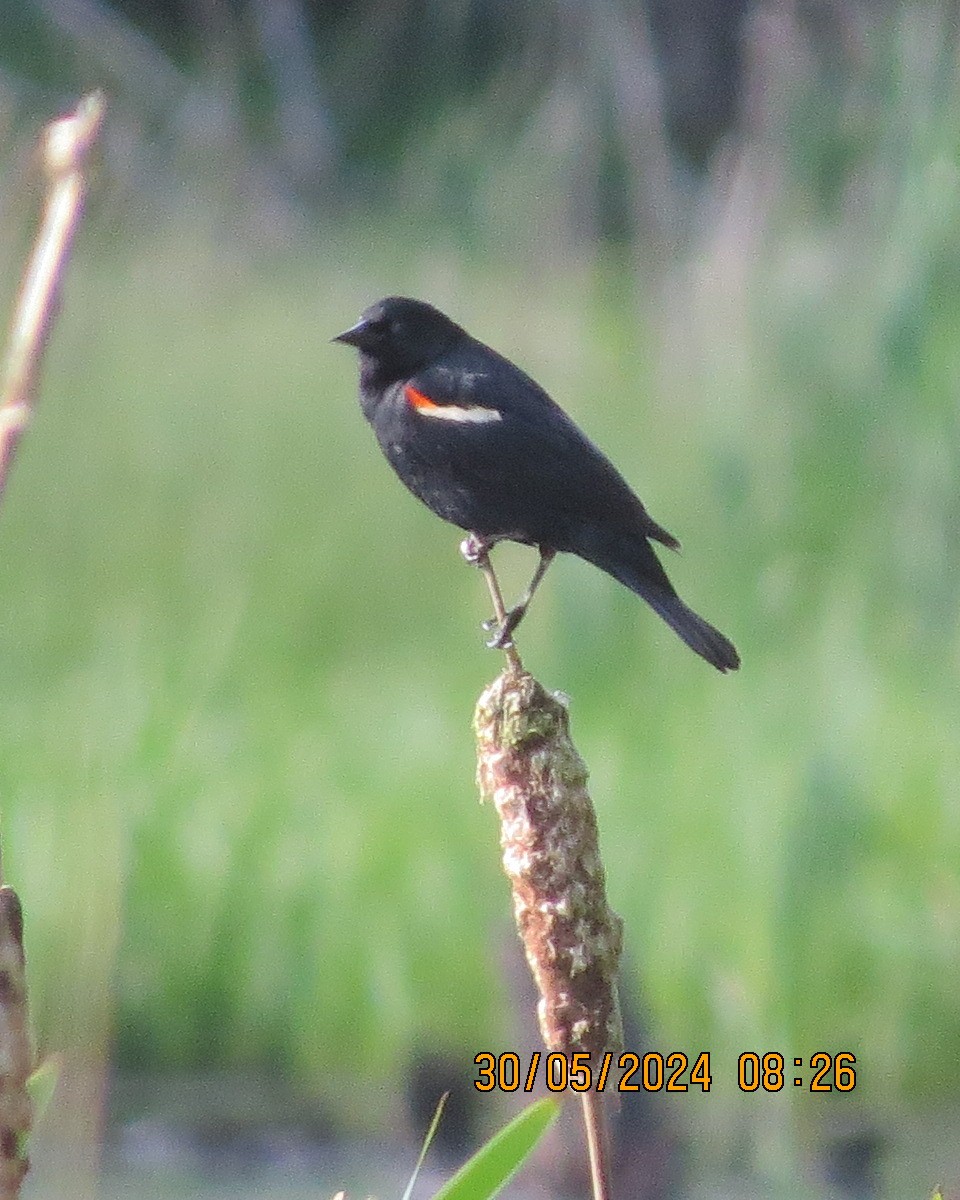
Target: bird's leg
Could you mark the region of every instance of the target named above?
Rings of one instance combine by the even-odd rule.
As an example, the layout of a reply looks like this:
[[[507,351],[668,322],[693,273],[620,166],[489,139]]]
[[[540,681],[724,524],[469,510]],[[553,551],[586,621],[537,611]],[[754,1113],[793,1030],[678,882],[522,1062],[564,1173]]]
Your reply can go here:
[[[498,613],[499,626],[495,636],[487,643],[490,648],[503,648],[512,642],[512,634],[523,618],[531,600],[556,554],[555,550],[539,546],[540,558],[534,575],[522,599],[508,612],[502,616]]]
[[[470,534],[461,542],[460,549],[466,561],[478,567],[485,578],[495,611],[495,624],[499,631],[504,629],[509,619],[509,615],[506,610],[500,586],[489,557],[489,553],[493,543],[474,534]],[[498,648],[504,650],[511,668],[516,671],[522,671],[522,664],[508,631],[501,641],[501,632],[491,641],[487,643],[490,648]],[[484,623],[484,628],[489,628],[491,623]]]
[[[467,562],[478,567],[484,575],[493,604],[495,613],[493,621],[483,623],[483,627],[488,630],[494,626],[501,627],[508,617],[499,583],[489,558],[489,553],[494,543],[471,533],[460,544],[461,553]]]

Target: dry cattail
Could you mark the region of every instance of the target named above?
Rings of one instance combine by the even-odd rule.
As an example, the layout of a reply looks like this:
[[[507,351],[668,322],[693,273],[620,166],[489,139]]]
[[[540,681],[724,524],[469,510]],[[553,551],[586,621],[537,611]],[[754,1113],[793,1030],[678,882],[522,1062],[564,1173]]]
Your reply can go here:
[[[587,1052],[594,1061],[606,1051],[617,1052],[623,1044],[617,985],[622,922],[607,904],[595,813],[586,787],[587,771],[569,736],[567,707],[559,697],[546,691],[530,674],[507,669],[480,697],[475,716],[478,751],[478,781],[482,797],[492,799],[500,818],[504,869],[511,883],[516,924],[541,997],[537,1011],[546,1048],[568,1054]]]

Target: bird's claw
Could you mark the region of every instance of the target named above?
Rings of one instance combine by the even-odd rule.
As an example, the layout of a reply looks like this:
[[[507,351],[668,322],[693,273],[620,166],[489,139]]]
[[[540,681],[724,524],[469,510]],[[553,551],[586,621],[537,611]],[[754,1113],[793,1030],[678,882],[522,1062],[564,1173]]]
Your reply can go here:
[[[492,637],[486,641],[487,647],[493,649],[505,649],[507,645],[512,645],[512,640],[508,626],[508,618],[501,623],[495,616],[481,622],[481,628],[487,633],[493,633]],[[509,639],[504,642],[504,638]]]
[[[506,621],[503,627],[499,628],[493,636],[486,641],[486,646],[491,649],[500,650],[506,650],[512,648],[514,644],[511,632],[506,626]]]
[[[483,628],[487,631],[496,630],[493,637],[486,642],[487,648],[506,650],[514,645],[512,634],[526,611],[523,607],[518,606],[507,613],[504,619],[500,624],[494,619],[483,622]]]
[[[485,542],[474,534],[470,534],[460,542],[460,553],[468,564],[477,565],[485,558],[489,551],[489,544]]]

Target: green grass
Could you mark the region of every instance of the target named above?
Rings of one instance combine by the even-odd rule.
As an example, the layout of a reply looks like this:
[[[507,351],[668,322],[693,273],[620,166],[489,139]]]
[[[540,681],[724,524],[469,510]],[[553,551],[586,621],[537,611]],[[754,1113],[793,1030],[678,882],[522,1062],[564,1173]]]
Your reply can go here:
[[[757,223],[766,236],[725,248],[708,239],[661,291],[635,304],[629,275],[585,262],[480,266],[386,223],[374,233],[334,229],[264,260],[184,228],[143,239],[81,240],[34,427],[24,441],[0,519],[0,768],[6,873],[23,897],[39,1044],[101,1049],[110,1034],[128,1068],[277,1064],[334,1102],[345,1124],[367,1129],[390,1112],[409,1051],[421,1038],[462,1055],[509,1046],[497,940],[509,921],[494,816],[476,805],[470,721],[475,698],[500,665],[480,639],[486,592],[457,555],[458,536],[409,499],[381,460],[357,407],[352,356],[327,341],[370,300],[392,290],[427,295],[532,371],[611,454],[685,551],[667,564],[681,593],[739,644],[744,671],[722,679],[697,660],[633,597],[577,560],[557,563],[521,634],[526,663],[544,682],[571,694],[573,733],[591,770],[613,905],[625,917],[629,988],[650,1006],[656,1048],[712,1051],[716,1094],[682,1111],[723,1148],[747,1129],[757,1162],[782,1162],[841,1106],[737,1094],[736,1059],[741,1050],[855,1051],[859,1063],[856,1111],[936,1105],[960,1055],[960,859],[958,389],[960,378],[960,208],[956,185],[956,94],[951,91],[914,131],[890,120],[875,161],[905,141],[894,178],[868,202],[853,190],[825,213],[786,171]],[[522,551],[503,551],[512,591],[531,566]]]
[[[167,245],[78,261],[36,425],[24,445],[3,514],[2,751],[9,869],[24,893],[41,1041],[57,1027],[87,940],[121,940],[115,977],[120,1057],[137,1065],[277,1061],[316,1080],[332,1072],[399,1075],[404,1053],[422,1031],[458,1047],[486,1046],[501,1033],[490,930],[508,919],[492,815],[476,807],[469,722],[476,693],[497,668],[477,629],[486,604],[480,580],[459,561],[456,536],[409,499],[382,463],[355,404],[354,362],[326,339],[391,280],[343,284],[319,250],[276,280]],[[727,680],[705,669],[631,596],[575,560],[558,565],[521,639],[531,668],[573,696],[573,730],[592,769],[613,899],[626,918],[631,965],[654,1009],[663,1047],[705,1045],[734,1060],[736,1047],[851,1048],[864,1056],[864,1091],[882,1095],[885,1072],[922,1093],[939,1081],[960,1034],[953,1009],[956,830],[948,815],[956,779],[954,665],[947,598],[956,594],[956,563],[940,563],[934,629],[900,573],[896,494],[923,442],[928,413],[876,397],[870,433],[892,449],[886,470],[872,475],[854,454],[842,505],[816,470],[815,444],[835,456],[837,425],[853,447],[860,410],[805,411],[807,393],[727,397],[658,387],[652,362],[631,348],[628,315],[603,310],[584,280],[561,278],[538,305],[538,333],[523,329],[521,288],[483,277],[467,279],[469,324],[521,358],[616,456],[654,511],[686,544],[669,566],[683,593],[738,640],[746,668]],[[515,587],[529,563],[519,550],[507,565]]]

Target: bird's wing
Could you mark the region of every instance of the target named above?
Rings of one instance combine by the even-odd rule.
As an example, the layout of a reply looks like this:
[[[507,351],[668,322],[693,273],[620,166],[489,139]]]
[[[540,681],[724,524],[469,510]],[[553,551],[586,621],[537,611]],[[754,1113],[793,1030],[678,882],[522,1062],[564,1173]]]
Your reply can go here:
[[[528,521],[530,541],[550,540],[540,535],[556,526],[573,527],[582,522],[599,522],[642,534],[675,548],[678,542],[653,520],[616,468],[536,382],[498,355],[493,362],[485,356],[428,367],[404,386],[405,400],[424,427],[437,427],[432,449],[456,476],[503,513],[504,523]]]

